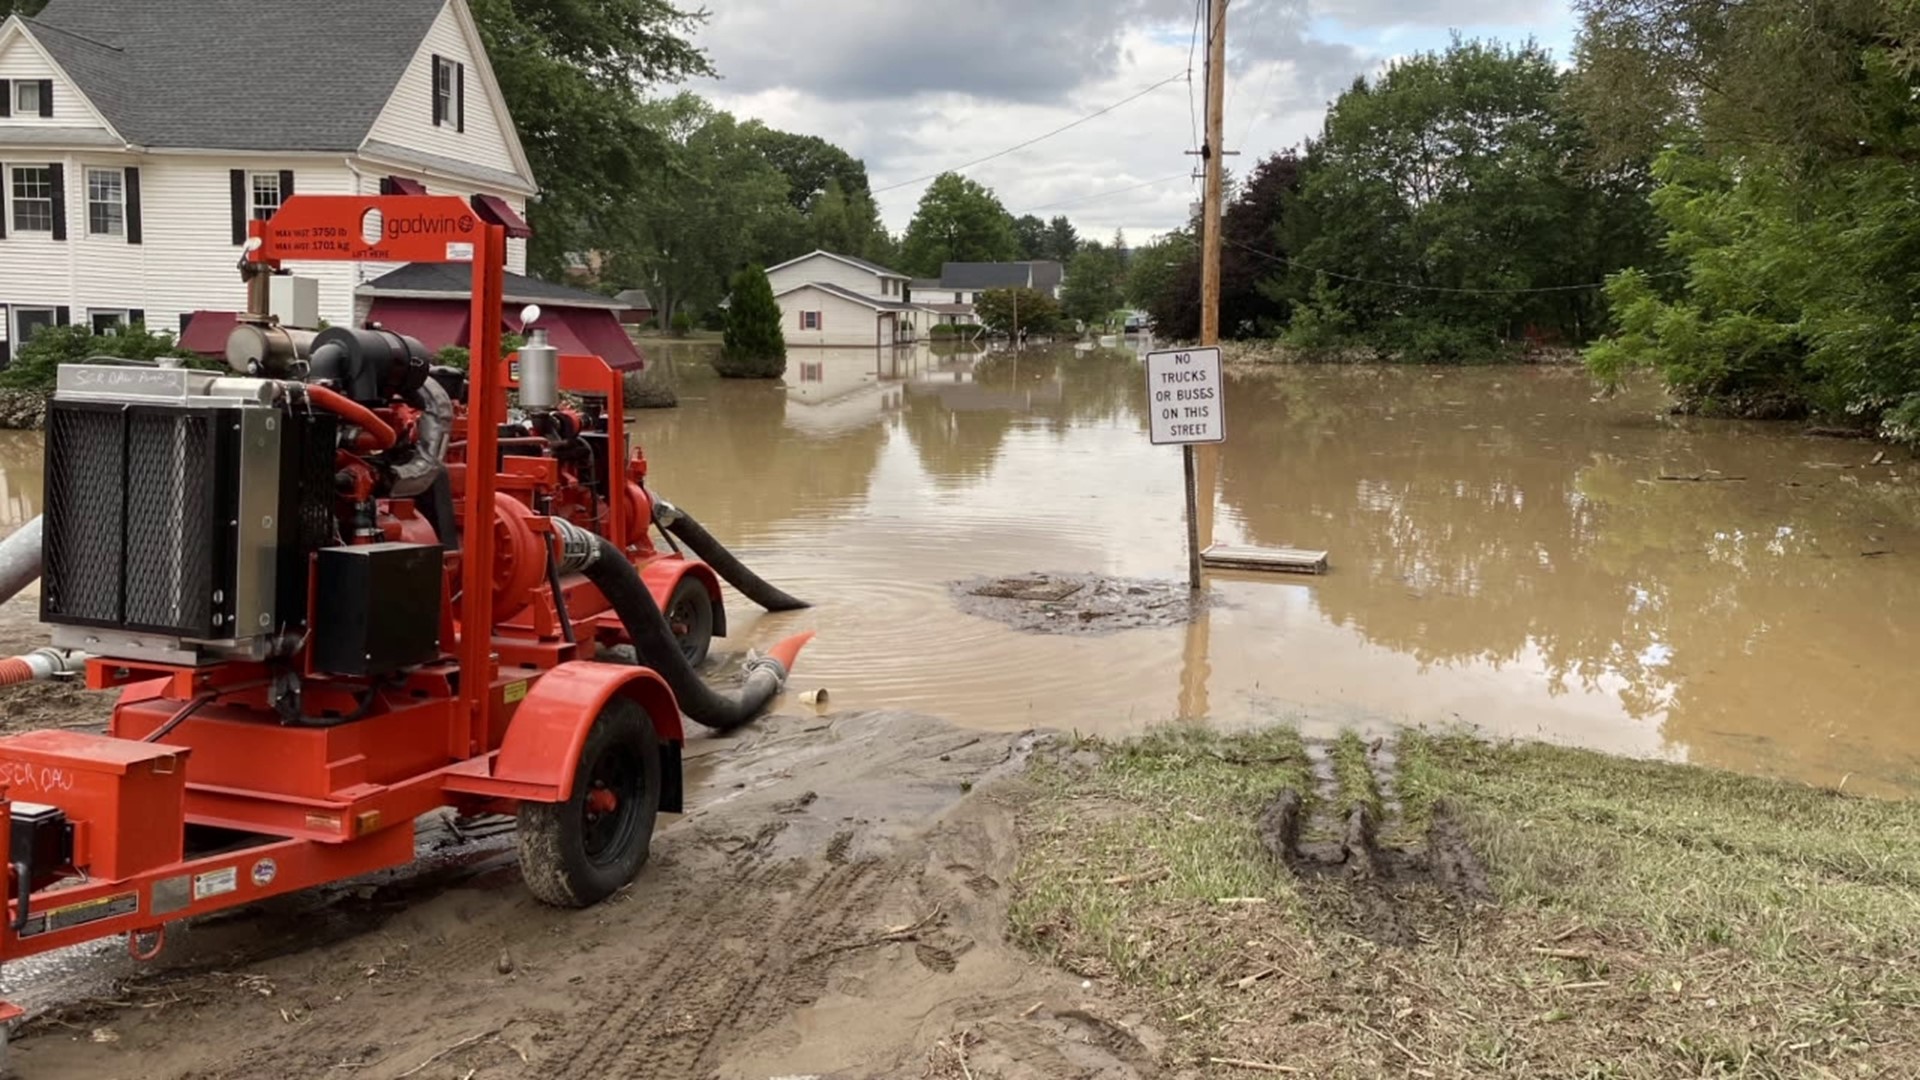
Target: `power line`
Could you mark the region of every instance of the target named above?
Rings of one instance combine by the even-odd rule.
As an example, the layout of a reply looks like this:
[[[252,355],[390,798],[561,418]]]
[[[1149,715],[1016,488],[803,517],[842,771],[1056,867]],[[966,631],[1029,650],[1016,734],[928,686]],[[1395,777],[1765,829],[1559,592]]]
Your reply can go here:
[[[1097,201],[1189,177],[1191,172],[1184,172],[1126,187],[1029,208],[1020,213],[1029,213]]]
[[[1187,63],[1186,78],[1189,97],[1190,123],[1192,138],[1189,148],[1197,150],[1200,144],[1198,109],[1193,78],[1194,61],[1206,0],[1195,0],[1195,11]]]
[[[983,157],[924,176],[874,189],[870,193],[875,195],[926,182],[948,172],[959,172],[977,165],[1003,157],[1034,145],[1100,117],[1172,83],[1188,77],[1188,72],[1179,72],[1095,112],[1083,116],[1069,123],[1040,135]]]
[[[1306,272],[1325,275],[1340,280],[1408,291],[1462,295],[1525,295],[1599,290],[1606,288],[1606,282],[1523,288],[1491,288],[1436,286],[1379,280],[1306,265],[1290,258],[1265,251],[1223,236],[1224,243],[1260,258]],[[1197,245],[1193,238],[1180,234],[1175,234],[1188,243]]]

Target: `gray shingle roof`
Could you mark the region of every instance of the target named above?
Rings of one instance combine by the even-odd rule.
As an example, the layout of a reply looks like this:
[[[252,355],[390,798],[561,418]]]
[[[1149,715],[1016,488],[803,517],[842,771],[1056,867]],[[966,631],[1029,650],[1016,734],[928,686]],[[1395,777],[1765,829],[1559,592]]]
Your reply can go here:
[[[471,297],[471,266],[459,263],[412,263],[400,267],[358,288],[361,294],[371,296],[430,298]],[[513,303],[538,303],[569,307],[583,307],[623,310],[628,306],[616,298],[508,272],[504,276],[503,300]]]
[[[950,262],[943,265],[941,284],[943,288],[973,290],[1021,287],[1030,287],[1032,272],[1030,263],[980,263]]]
[[[447,0],[54,0],[29,24],[35,36],[119,133],[134,145],[194,149],[345,151],[359,148]]]
[[[921,305],[904,302],[891,301],[863,295],[840,286],[822,282],[809,282],[785,290],[777,295],[782,296],[805,289],[814,289],[882,311],[910,311],[920,309]]]
[[[908,276],[871,262],[859,258],[818,249],[768,268],[766,273],[772,273],[817,256],[832,259],[860,268],[877,275],[905,280]]]
[[[96,127],[82,128],[53,127],[34,125],[12,125],[0,129],[0,143],[8,145],[55,146],[104,146],[117,148],[122,144],[105,131]]]
[[[414,167],[431,173],[437,172],[511,190],[534,191],[527,182],[517,174],[434,153],[407,148],[381,140],[369,139],[362,150],[367,157]]]

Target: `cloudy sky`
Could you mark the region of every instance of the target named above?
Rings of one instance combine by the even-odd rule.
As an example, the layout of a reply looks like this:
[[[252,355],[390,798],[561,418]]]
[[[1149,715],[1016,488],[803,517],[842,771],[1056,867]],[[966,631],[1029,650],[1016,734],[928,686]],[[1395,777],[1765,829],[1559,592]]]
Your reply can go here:
[[[1071,130],[962,171],[994,189],[1013,213],[1068,214],[1087,236],[1125,228],[1133,241],[1181,225],[1199,188],[1188,176],[1202,112],[1204,40],[1195,54],[1196,0],[707,0],[712,16],[701,37],[723,77],[695,88],[729,110],[786,130],[821,135],[865,160],[889,228],[904,230],[929,176],[1040,136],[1170,79],[1174,80]],[[1226,140],[1244,164],[1316,132],[1327,103],[1357,75],[1371,72],[1396,56],[1444,46],[1452,33],[1517,41],[1532,37],[1565,60],[1576,28],[1565,0],[1486,0],[1457,6],[1420,0],[1233,0],[1228,10],[1229,82],[1226,98]]]

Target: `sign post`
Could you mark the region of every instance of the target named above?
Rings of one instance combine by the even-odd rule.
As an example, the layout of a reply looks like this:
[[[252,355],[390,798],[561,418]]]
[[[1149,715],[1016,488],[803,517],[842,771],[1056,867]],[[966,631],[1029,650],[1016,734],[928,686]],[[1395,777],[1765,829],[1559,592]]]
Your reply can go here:
[[[1220,350],[1216,347],[1150,352],[1146,359],[1151,442],[1155,445],[1179,445],[1183,446],[1190,588],[1197,592],[1201,586],[1201,550],[1198,532],[1198,492],[1195,445],[1224,443],[1224,389]]]

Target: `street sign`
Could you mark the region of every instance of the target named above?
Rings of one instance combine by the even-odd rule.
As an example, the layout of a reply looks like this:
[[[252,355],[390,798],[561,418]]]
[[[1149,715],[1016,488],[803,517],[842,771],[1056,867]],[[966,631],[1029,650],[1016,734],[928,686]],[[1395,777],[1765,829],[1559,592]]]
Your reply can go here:
[[[1187,445],[1224,442],[1224,386],[1219,348],[1210,347],[1152,352],[1146,358],[1151,441],[1155,445]]]

